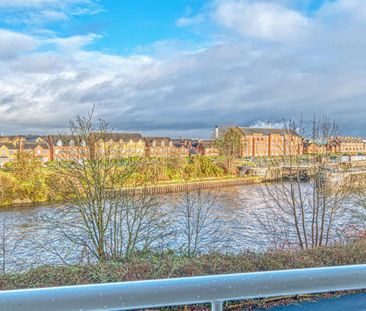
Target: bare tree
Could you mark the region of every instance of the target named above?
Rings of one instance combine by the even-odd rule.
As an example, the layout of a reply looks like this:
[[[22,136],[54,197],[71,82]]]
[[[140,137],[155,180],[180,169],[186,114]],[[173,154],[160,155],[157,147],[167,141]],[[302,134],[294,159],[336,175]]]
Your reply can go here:
[[[216,247],[218,243],[223,241],[220,231],[220,222],[214,210],[219,193],[210,191],[197,190],[192,192],[188,191],[185,192],[180,195],[178,201],[175,205],[175,211],[178,240],[180,247],[187,256],[193,257],[205,250],[209,250]]]
[[[266,210],[258,214],[258,219],[274,246],[279,248],[288,247],[299,247],[303,249],[315,248],[328,245],[334,237],[338,219],[344,216],[345,204],[350,192],[350,181],[348,175],[337,171],[329,165],[330,150],[329,143],[336,134],[337,127],[325,117],[312,121],[311,136],[312,142],[318,146],[314,155],[304,156],[291,151],[294,146],[290,145],[295,141],[294,136],[304,135],[304,129],[290,121],[285,127],[285,140],[283,156],[273,160],[281,170],[281,174],[272,182],[266,183],[263,192]]]
[[[14,225],[6,215],[3,215],[0,221],[0,257],[1,271],[3,274],[7,273],[9,265],[13,262],[16,250],[17,250],[19,240],[17,239],[15,234]]]
[[[113,133],[108,129],[108,125],[102,120],[95,126],[93,122],[93,113],[85,117],[78,116],[70,124],[69,134],[60,136],[60,140],[67,140],[69,148],[65,149],[64,160],[58,163],[58,168],[66,186],[70,201],[68,206],[57,210],[58,216],[53,215],[53,220],[48,219],[45,223],[49,230],[57,231],[72,244],[79,247],[79,252],[87,252],[98,261],[124,257],[139,249],[146,249],[157,239],[164,222],[164,218],[161,211],[159,198],[140,189],[138,193],[131,188],[124,191],[115,191],[130,185],[129,183],[132,175],[140,168],[141,160],[130,157],[128,148],[111,140]],[[134,183],[134,187],[139,186]]]

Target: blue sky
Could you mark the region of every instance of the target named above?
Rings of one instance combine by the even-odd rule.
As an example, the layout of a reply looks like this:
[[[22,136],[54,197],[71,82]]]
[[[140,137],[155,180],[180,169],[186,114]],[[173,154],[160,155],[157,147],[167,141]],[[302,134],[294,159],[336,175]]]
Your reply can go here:
[[[179,136],[209,136],[215,124],[239,124],[244,125],[279,124],[283,118],[299,118],[311,119],[314,114],[326,114],[337,122],[345,134],[366,135],[364,102],[366,93],[366,61],[363,56],[366,45],[364,30],[366,26],[366,2],[361,0],[135,0],[0,0],[0,132],[36,132],[55,131],[63,128],[75,113],[84,113],[95,104],[97,116],[106,119],[115,130],[140,131],[147,134]]]
[[[150,45],[157,41],[166,40],[198,40],[191,31],[176,26],[176,20],[180,18],[185,12],[196,12],[204,5],[204,1],[200,0],[179,0],[173,1],[161,0],[153,1],[149,0],[133,1],[125,1],[125,4],[120,1],[110,1],[104,3],[105,12],[101,13],[98,21],[102,27],[102,32],[106,33],[106,37],[101,40],[98,47],[110,49],[117,53],[132,53],[136,47]],[[92,24],[96,21],[89,17],[89,22]]]
[[[83,14],[70,16],[67,20],[45,20],[37,22],[30,22],[22,20],[22,15],[26,12],[30,14],[35,14],[30,11],[34,8],[14,7],[7,7],[0,11],[0,27],[17,31],[24,31],[28,33],[38,32],[40,28],[45,28],[54,32],[61,37],[68,37],[76,35],[85,35],[89,33],[94,33],[102,36],[88,48],[94,48],[100,50],[121,54],[130,54],[134,52],[136,48],[153,44],[155,42],[163,40],[186,40],[193,41],[200,40],[200,36],[185,28],[177,27],[176,21],[184,15],[193,15],[208,4],[203,0],[139,0],[135,1],[123,0],[108,0],[94,2],[93,10],[92,14]],[[6,22],[10,15],[18,16],[17,21]]]
[[[208,33],[201,30],[193,32],[191,28],[178,27],[177,22],[181,17],[192,17],[211,5],[215,1],[198,0],[101,0],[93,2],[93,14],[82,14],[74,15],[66,20],[52,20],[29,23],[22,20],[22,15],[32,10],[20,6],[8,7],[0,11],[0,27],[30,33],[37,31],[41,28],[45,28],[54,32],[61,37],[68,37],[76,35],[85,35],[89,33],[95,33],[102,37],[88,47],[124,55],[133,53],[141,48],[154,44],[155,42],[168,40],[175,41],[187,41],[195,43],[206,42]],[[312,15],[324,4],[324,0],[295,1],[291,4],[305,15]],[[10,15],[17,16],[17,21],[6,22]]]

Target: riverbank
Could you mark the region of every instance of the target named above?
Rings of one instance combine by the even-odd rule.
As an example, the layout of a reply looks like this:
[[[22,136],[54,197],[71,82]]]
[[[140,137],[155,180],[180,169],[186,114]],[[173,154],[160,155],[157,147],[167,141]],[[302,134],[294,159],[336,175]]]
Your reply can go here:
[[[262,271],[315,267],[357,264],[364,264],[366,260],[366,241],[362,240],[346,245],[338,245],[303,251],[283,251],[260,253],[250,252],[234,255],[210,254],[200,256],[196,258],[189,258],[171,253],[166,253],[161,255],[151,254],[140,254],[127,260],[114,261],[96,264],[64,266],[44,266],[22,273],[8,274],[0,277],[0,290],[27,288],[49,287],[84,284],[142,280],[191,276]],[[242,310],[246,308],[270,306],[319,298],[325,295],[306,295],[297,297],[275,298],[257,301],[235,302],[230,306],[230,310]],[[205,310],[200,308],[195,308],[191,310]]]
[[[255,252],[246,252],[239,254],[223,254],[215,253],[204,255],[194,258],[189,258],[169,252],[162,254],[139,254],[126,260],[108,262],[96,264],[61,266],[42,266],[22,273],[8,274],[0,277],[0,290],[25,288],[46,287],[122,281],[130,281],[150,279],[218,274],[250,272],[315,267],[341,265],[366,264],[366,239],[345,245],[337,245],[310,250]]]
[[[137,193],[142,192],[150,194],[164,194],[180,192],[187,191],[191,191],[203,189],[212,189],[226,187],[230,187],[246,185],[251,185],[260,183],[264,180],[260,177],[228,177],[226,178],[219,178],[203,179],[191,181],[183,182],[173,182],[143,187],[128,187],[111,191],[113,194],[135,192],[133,193]]]
[[[189,190],[190,191],[201,189],[215,189],[223,187],[228,187],[257,184],[263,181],[261,177],[253,177],[249,176],[245,177],[239,177],[227,176],[229,177],[210,178],[187,181],[175,181],[160,183],[156,185],[148,185],[144,187],[128,187],[109,191],[114,195],[121,193],[127,193],[131,192],[138,193],[144,192],[150,194],[162,194],[175,193]],[[67,200],[41,200],[33,203],[31,200],[14,200],[12,204],[0,204],[0,208],[15,206],[22,206],[38,204],[58,204],[67,203]]]

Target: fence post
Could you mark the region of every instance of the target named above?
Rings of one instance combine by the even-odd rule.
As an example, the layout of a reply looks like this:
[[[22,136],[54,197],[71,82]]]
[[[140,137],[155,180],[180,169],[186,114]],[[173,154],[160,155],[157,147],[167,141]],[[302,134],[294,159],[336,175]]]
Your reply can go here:
[[[211,310],[214,311],[223,311],[223,302],[221,301],[214,301],[212,302],[211,303]]]

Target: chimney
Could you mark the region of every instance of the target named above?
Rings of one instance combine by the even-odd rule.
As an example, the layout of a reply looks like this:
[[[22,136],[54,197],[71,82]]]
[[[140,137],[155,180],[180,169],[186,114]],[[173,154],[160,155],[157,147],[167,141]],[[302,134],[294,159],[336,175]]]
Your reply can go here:
[[[216,124],[215,129],[215,138],[217,139],[219,136],[219,128]]]

